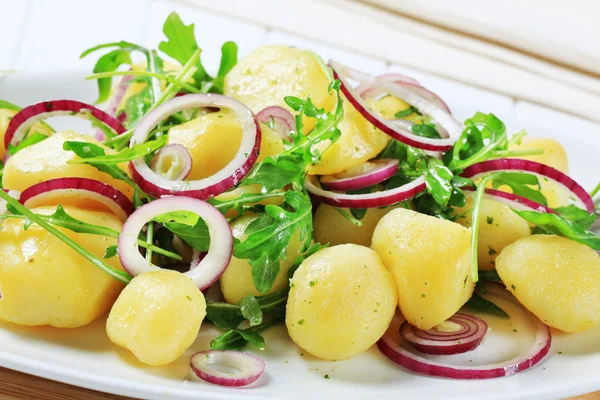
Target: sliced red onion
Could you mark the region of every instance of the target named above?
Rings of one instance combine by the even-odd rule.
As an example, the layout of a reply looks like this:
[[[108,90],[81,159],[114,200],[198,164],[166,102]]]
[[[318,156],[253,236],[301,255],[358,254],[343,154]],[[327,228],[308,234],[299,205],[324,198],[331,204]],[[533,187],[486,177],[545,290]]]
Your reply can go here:
[[[418,81],[412,78],[402,74],[398,73],[386,73],[378,77],[393,82],[398,81],[402,81],[407,83],[411,83],[415,85],[420,85]],[[360,85],[356,90],[361,97],[366,100],[377,96],[385,92],[376,89],[369,85]]]
[[[20,199],[21,204],[28,208],[34,208],[53,201],[60,204],[60,200],[68,196],[75,196],[88,198],[104,205],[118,217],[124,220],[134,211],[135,207],[128,197],[117,189],[103,182],[86,178],[69,177],[67,178],[58,178],[41,182],[28,188],[22,192]]]
[[[256,381],[261,376],[265,369],[265,364],[263,360],[247,352],[210,350],[198,352],[191,357],[190,362],[191,367],[197,377],[207,382],[218,385],[230,387],[237,387],[246,386]],[[210,366],[213,365],[224,366],[235,372],[224,372]]]
[[[5,191],[8,195],[17,200],[19,200],[21,195],[21,192],[12,190],[0,189]],[[7,204],[5,200],[1,199],[0,200],[0,214],[2,214],[6,213],[7,209]]]
[[[380,159],[378,160],[368,161],[360,166],[352,168],[337,174],[322,176],[320,180],[327,188],[332,190],[343,191],[362,189],[382,182],[388,179],[394,175],[398,169],[399,160],[395,159]]]
[[[293,115],[287,110],[278,106],[271,106],[265,108],[256,115],[256,118],[259,123],[268,125],[279,134],[281,138],[290,141],[290,132],[295,129],[295,120]]]
[[[594,213],[595,207],[594,203],[592,199],[585,189],[574,180],[560,171],[544,164],[533,161],[515,158],[503,158],[484,161],[473,165],[465,169],[461,175],[474,180],[491,173],[503,171],[512,172],[521,172],[530,173],[553,181],[557,183],[572,194],[577,206],[587,209],[589,213]]]
[[[136,276],[142,273],[161,269],[147,260],[139,252],[137,241],[138,237],[144,226],[158,216],[175,211],[186,211],[196,214],[203,219],[208,227],[210,235],[210,243],[208,252],[202,261],[185,273],[195,284],[201,290],[206,289],[222,275],[232,256],[233,238],[231,230],[224,216],[214,207],[204,201],[188,197],[177,196],[159,199],[146,204],[139,208],[127,219],[119,236],[118,243],[118,251],[121,262],[125,270],[132,276]]]
[[[242,140],[239,148],[233,159],[222,169],[212,176],[200,180],[190,181],[178,181],[170,180],[154,172],[145,162],[143,158],[135,160],[130,163],[134,180],[146,192],[156,197],[167,195],[178,195],[204,199],[208,199],[224,192],[237,185],[248,173],[258,158],[261,140],[261,132],[258,124],[251,110],[237,100],[226,96],[215,94],[190,94],[174,98],[151,111],[144,117],[136,128],[130,142],[131,147],[145,142],[151,131],[162,121],[172,114],[188,109],[206,107],[215,107],[232,109],[238,117],[242,132]]]
[[[188,150],[182,144],[170,144],[165,146],[156,153],[149,167],[156,173],[169,180],[183,181],[188,177],[192,169],[193,160]]]
[[[422,330],[412,326],[407,320],[400,326],[400,333],[404,339],[412,345],[417,350],[425,354],[440,355],[448,355],[464,353],[473,350],[479,346],[487,332],[488,326],[486,322],[472,315],[458,313],[447,320],[433,328],[428,330]]]
[[[337,207],[348,208],[372,208],[389,206],[412,198],[426,189],[425,179],[420,177],[411,182],[397,188],[366,194],[350,194],[338,193],[321,189],[314,181],[314,177],[308,176],[305,182],[307,191],[315,198],[323,203]]]
[[[4,139],[5,149],[9,144],[18,145],[30,128],[36,123],[40,121],[53,116],[78,114],[85,119],[84,111],[89,111],[94,117],[108,126],[118,135],[123,134],[126,130],[118,119],[91,105],[81,102],[73,100],[56,100],[38,103],[25,108],[18,112],[11,120],[7,128]]]
[[[533,211],[549,213],[555,213],[555,211],[548,207],[528,199],[527,198],[510,193],[494,189],[486,188],[484,191],[484,196],[485,198],[499,202],[521,211]],[[465,193],[465,195],[470,196],[474,195],[476,189],[469,187],[461,188]]]
[[[107,108],[106,109],[106,113],[117,118],[120,122],[124,122],[125,119],[121,120],[117,114],[118,109],[129,87],[129,82],[135,77],[132,75],[126,75],[122,77],[120,82],[115,91]],[[95,136],[97,140],[102,141],[106,140],[106,136],[101,129],[97,128],[95,132]]]
[[[330,61],[335,78],[340,80],[342,92],[354,107],[372,124],[393,138],[414,147],[426,150],[445,152],[449,150],[462,132],[463,126],[444,109],[430,101],[414,91],[405,87],[342,65],[334,61]],[[347,78],[359,81],[362,84],[367,84],[384,91],[403,100],[419,109],[425,115],[429,115],[447,131],[451,137],[440,139],[427,138],[414,134],[411,130],[405,129],[391,123],[372,111],[351,86]]]
[[[547,354],[551,346],[551,336],[550,329],[531,313],[530,315],[536,326],[536,337],[530,349],[524,354],[503,362],[479,366],[459,366],[433,361],[412,353],[406,348],[407,344],[399,338],[398,329],[400,319],[396,317],[385,334],[377,343],[379,350],[392,361],[401,366],[414,372],[431,376],[443,377],[457,379],[486,379],[512,375],[527,369],[539,363]]]

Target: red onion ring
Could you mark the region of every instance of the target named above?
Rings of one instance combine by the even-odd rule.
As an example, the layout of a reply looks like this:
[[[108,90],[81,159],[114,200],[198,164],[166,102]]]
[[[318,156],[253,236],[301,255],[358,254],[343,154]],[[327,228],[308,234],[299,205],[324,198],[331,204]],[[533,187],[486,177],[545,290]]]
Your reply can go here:
[[[38,103],[22,109],[11,120],[7,128],[4,139],[4,145],[7,150],[9,144],[17,145],[23,138],[29,129],[36,123],[52,116],[63,115],[73,115],[74,112],[85,118],[84,111],[89,111],[94,117],[108,126],[118,135],[123,134],[126,130],[121,123],[116,118],[93,106],[85,103],[73,100],[56,100]]]
[[[188,177],[192,169],[193,160],[188,150],[182,144],[168,144],[158,151],[155,155],[149,167],[156,173],[169,180],[183,181]]]
[[[114,93],[112,98],[109,104],[106,109],[106,113],[117,118],[120,122],[124,122],[125,118],[121,120],[117,114],[118,108],[122,101],[129,87],[129,82],[135,77],[132,75],[126,75],[122,77],[122,78]],[[102,141],[106,140],[106,136],[102,130],[98,128],[95,132],[95,136],[97,140]]]
[[[211,351],[202,351],[193,355],[190,360],[190,366],[197,377],[207,382],[221,386],[234,387],[246,386],[256,381],[261,376],[265,369],[265,364],[263,360],[247,352],[210,350]],[[219,371],[209,367],[213,364],[218,364],[228,366],[237,371],[232,373]]]
[[[558,170],[549,166],[533,161],[515,158],[502,158],[500,159],[494,159],[485,161],[472,165],[464,170],[461,176],[469,178],[474,180],[485,175],[495,172],[503,171],[518,172],[526,172],[552,180],[562,186],[565,190],[569,191],[579,207],[587,209],[588,212],[594,213],[595,208],[594,201],[583,187],[570,177]]]
[[[387,73],[379,76],[379,78],[385,79],[393,82],[398,81],[402,81],[407,83],[411,83],[420,86],[419,82],[413,78],[407,76],[399,73]],[[383,92],[377,90],[373,88],[369,85],[360,85],[356,90],[359,95],[365,100],[377,96]]]
[[[528,199],[527,198],[510,193],[494,189],[486,188],[484,191],[484,197],[490,200],[493,200],[510,206],[521,211],[533,211],[549,213],[555,213],[555,211],[548,207]],[[474,195],[475,189],[471,187],[465,187],[461,189],[466,192],[465,195],[470,196]]]
[[[463,129],[462,125],[443,109],[414,91],[405,87],[342,65],[334,61],[330,61],[330,65],[333,69],[334,77],[341,81],[341,90],[349,101],[361,114],[366,119],[379,129],[393,138],[411,146],[425,150],[438,151],[444,152],[450,150],[454,143],[460,135]],[[450,134],[451,138],[439,139],[426,138],[415,134],[411,131],[397,126],[384,119],[379,115],[371,110],[350,85],[346,77],[357,80],[362,84],[367,84],[384,91],[399,98],[416,107],[424,114],[432,117]]]
[[[214,207],[204,201],[188,197],[176,196],[156,200],[144,205],[136,210],[126,221],[119,236],[118,243],[119,256],[124,269],[132,276],[136,276],[142,273],[161,269],[147,260],[139,252],[137,241],[138,237],[144,226],[158,216],[175,211],[186,211],[196,214],[205,221],[210,233],[210,246],[207,254],[200,262],[184,274],[189,277],[200,290],[206,289],[220,277],[229,263],[232,255],[233,243],[233,238],[231,230],[224,216]]]
[[[400,326],[400,332],[403,338],[408,342],[417,350],[425,354],[440,355],[448,355],[464,353],[473,350],[479,346],[487,332],[488,326],[486,322],[472,315],[457,313],[444,323],[452,323],[460,326],[459,330],[445,332],[436,330],[436,327],[425,331],[412,326],[407,320]]]
[[[317,186],[314,181],[315,177],[307,176],[305,183],[307,191],[315,198],[323,203],[337,207],[348,208],[372,208],[389,206],[413,197],[425,190],[426,186],[424,177],[420,177],[411,182],[397,188],[387,190],[373,193],[363,194],[350,194],[338,193],[322,189]]]
[[[69,195],[82,196],[98,202],[104,205],[120,219],[125,220],[136,209],[128,197],[117,189],[103,182],[86,178],[69,177],[67,178],[58,178],[41,182],[28,188],[22,192],[19,202],[28,208],[34,208],[44,204],[53,198],[61,199]]]
[[[272,122],[272,127],[284,140],[290,141],[290,132],[295,129],[295,120],[293,115],[287,110],[282,107],[276,106],[269,106],[259,112],[256,116],[257,121],[262,124],[268,124]]]
[[[399,161],[396,159],[380,159],[378,160],[368,161],[358,167],[352,168],[337,174],[322,176],[320,180],[327,188],[332,190],[343,191],[362,189],[382,182],[388,179],[394,175],[398,169]]]
[[[145,142],[150,132],[163,120],[174,113],[193,108],[210,107],[229,108],[237,114],[242,130],[242,140],[239,148],[235,156],[222,170],[211,176],[200,180],[190,181],[176,181],[167,179],[154,172],[145,162],[143,158],[138,159],[130,162],[130,167],[135,181],[144,191],[156,197],[167,195],[179,195],[203,199],[207,199],[220,194],[237,185],[248,174],[258,157],[261,140],[261,132],[258,124],[251,110],[238,101],[226,96],[215,94],[189,94],[172,99],[151,111],[144,117],[136,128],[130,142],[131,147]]]
[[[21,193],[18,191],[4,189],[0,189],[2,190],[10,196],[17,200],[19,200],[20,199]],[[5,200],[1,199],[0,200],[0,214],[2,214],[6,213],[7,209],[7,204]],[[1,296],[0,294],[0,298],[1,300]]]

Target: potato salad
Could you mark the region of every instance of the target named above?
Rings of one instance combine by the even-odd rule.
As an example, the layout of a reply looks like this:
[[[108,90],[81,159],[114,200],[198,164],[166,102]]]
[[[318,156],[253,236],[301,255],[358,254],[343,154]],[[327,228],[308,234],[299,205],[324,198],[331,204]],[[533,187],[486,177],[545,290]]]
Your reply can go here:
[[[375,76],[330,59],[327,63],[310,50],[280,45],[259,47],[239,61],[236,43],[224,42],[217,75],[210,75],[202,64],[193,25],[185,25],[175,12],[164,23],[165,38],[155,50],[124,41],[97,45],[85,51],[81,57],[98,57],[90,79],[98,83],[96,106],[73,99],[54,99],[26,106],[0,100],[0,156],[2,160],[0,202],[0,320],[27,326],[80,327],[104,316],[109,340],[149,366],[163,366],[187,356],[193,375],[211,384],[246,387],[259,379],[266,366],[260,355],[269,345],[261,333],[276,325],[285,326],[292,345],[318,358],[333,361],[349,359],[375,346],[391,366],[430,376],[461,379],[484,379],[516,374],[551,356],[552,329],[572,334],[600,325],[600,239],[593,231],[597,209],[593,199],[600,187],[588,192],[569,175],[569,163],[563,146],[555,140],[508,131],[503,121],[486,110],[460,122],[441,98],[413,78],[396,73]],[[514,309],[522,310],[533,336],[529,348],[516,357],[492,364],[460,366],[441,356],[484,351],[489,337],[502,333],[488,329],[489,318],[514,319]],[[94,131],[56,130],[47,119],[60,114],[91,121]],[[192,355],[187,351],[207,324],[221,330],[204,350]]]

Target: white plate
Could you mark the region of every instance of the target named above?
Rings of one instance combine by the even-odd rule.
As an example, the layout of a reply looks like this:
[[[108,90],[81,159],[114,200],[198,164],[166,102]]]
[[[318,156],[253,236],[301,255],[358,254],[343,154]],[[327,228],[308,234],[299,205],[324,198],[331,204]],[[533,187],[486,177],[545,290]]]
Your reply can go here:
[[[207,349],[210,341],[218,332],[207,324],[190,350],[177,361],[167,367],[153,368],[138,363],[130,353],[111,345],[104,331],[105,318],[100,319],[89,326],[77,329],[63,330],[47,327],[29,328],[0,323],[0,366],[80,386],[121,395],[150,399],[237,399],[280,398],[299,399],[311,398],[380,399],[394,398],[409,399],[536,399],[559,398],[600,389],[598,369],[600,362],[600,328],[577,335],[555,334],[550,357],[537,367],[511,377],[481,381],[461,381],[429,378],[406,372],[386,359],[375,347],[349,361],[326,362],[302,353],[287,337],[284,327],[274,328],[265,334],[269,349],[259,355],[267,362],[267,371],[253,387],[242,389],[228,389],[203,383],[191,378],[188,364],[189,356],[196,351]],[[83,74],[16,74],[0,80],[0,97],[24,105],[43,100],[71,98],[92,102],[96,94],[95,83],[82,81]],[[543,132],[539,133],[561,139],[569,153],[572,173],[589,190],[598,178],[589,174],[599,170],[600,136],[586,136],[578,132]],[[512,322],[486,317],[494,331],[475,353],[456,357],[456,362],[473,363],[506,359],[519,351],[529,337],[513,333]],[[463,109],[455,110],[460,117],[472,114],[476,107],[471,110]],[[521,128],[515,121],[506,121],[511,130]],[[535,121],[525,127],[535,135]],[[67,120],[58,122],[66,128]],[[76,124],[77,129],[87,126]]]

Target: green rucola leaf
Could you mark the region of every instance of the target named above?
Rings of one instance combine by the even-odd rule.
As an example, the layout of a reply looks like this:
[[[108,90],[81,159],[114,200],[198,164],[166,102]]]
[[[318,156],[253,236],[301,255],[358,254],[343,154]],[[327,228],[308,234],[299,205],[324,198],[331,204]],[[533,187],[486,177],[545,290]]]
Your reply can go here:
[[[492,187],[496,189],[503,185],[509,186],[514,194],[527,198],[543,205],[547,205],[547,199],[540,191],[541,187],[537,176],[531,174],[515,172],[496,173],[492,181]],[[531,186],[535,186],[537,188],[532,188]]]
[[[43,134],[36,132],[27,137],[23,140],[16,146],[9,144],[8,148],[8,152],[12,155],[14,155],[18,152],[25,148],[29,147],[42,141],[49,137]]]
[[[250,322],[250,326],[254,326],[258,325],[262,323],[263,315],[261,308],[257,300],[254,296],[249,294],[240,301],[240,309],[243,316],[245,318]]]
[[[118,249],[116,245],[113,245],[106,248],[105,253],[103,256],[104,259],[107,259],[112,258],[118,255]]]
[[[162,135],[155,140],[136,145],[131,148],[126,148],[115,154],[69,160],[67,164],[100,164],[111,165],[118,164],[138,159],[147,155],[151,154],[165,146],[168,140],[168,135]],[[71,143],[79,143],[77,142],[68,141],[63,145],[71,148]]]
[[[466,307],[478,312],[486,313],[504,318],[509,318],[509,315],[505,311],[495,304],[474,292],[471,298],[465,305]]]
[[[230,41],[223,44],[221,51],[221,61],[217,76],[214,80],[213,83],[217,93],[223,93],[223,89],[225,77],[230,70],[237,64],[238,47],[237,47],[236,43]]]
[[[588,212],[574,205],[568,205],[570,206],[556,208],[553,210],[558,213],[564,218],[580,225],[585,229],[591,229],[591,228],[596,220],[596,215]]]

